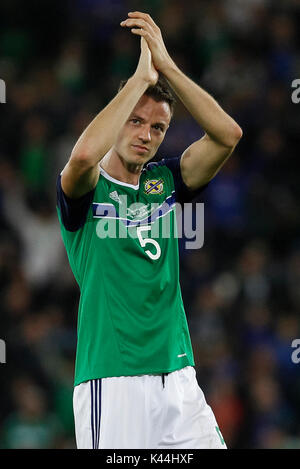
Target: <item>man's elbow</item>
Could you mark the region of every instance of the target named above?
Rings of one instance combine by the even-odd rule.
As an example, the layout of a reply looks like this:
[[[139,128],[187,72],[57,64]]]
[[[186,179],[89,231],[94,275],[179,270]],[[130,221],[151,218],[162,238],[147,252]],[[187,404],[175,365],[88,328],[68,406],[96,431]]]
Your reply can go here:
[[[242,138],[243,134],[243,132],[241,128],[238,124],[236,124],[234,130],[234,136],[237,142]]]
[[[239,141],[242,137],[243,136],[243,132],[241,128],[238,124],[235,124],[230,131],[227,136],[225,144],[228,148],[232,148],[232,149],[237,145]]]
[[[75,166],[79,169],[83,171],[89,170],[90,168],[94,166],[94,162],[89,152],[81,151],[75,151],[73,150],[71,154],[70,161],[71,166]]]

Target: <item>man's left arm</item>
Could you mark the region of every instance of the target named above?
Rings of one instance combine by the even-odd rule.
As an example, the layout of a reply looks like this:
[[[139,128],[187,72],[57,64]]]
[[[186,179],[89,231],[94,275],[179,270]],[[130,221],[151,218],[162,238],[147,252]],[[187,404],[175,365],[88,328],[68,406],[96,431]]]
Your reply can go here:
[[[208,93],[186,76],[175,64],[166,69],[164,74],[170,85],[188,110],[205,132],[205,135],[199,140],[191,144],[183,153],[181,159],[181,167],[182,177],[186,185],[191,189],[197,189],[211,180],[217,173],[231,154],[242,136],[242,131],[238,124],[232,119]]]
[[[169,55],[164,44],[160,29],[149,15],[141,12],[128,13],[129,18],[120,25],[132,28],[130,32],[145,37],[152,54],[152,58],[155,68],[163,74],[174,91],[187,109],[205,132],[204,136],[186,149],[181,158],[181,171],[183,180],[188,187],[193,190],[202,186],[211,180],[220,169],[231,154],[242,136],[242,131],[238,124],[222,109],[215,99],[182,72],[176,65]]]

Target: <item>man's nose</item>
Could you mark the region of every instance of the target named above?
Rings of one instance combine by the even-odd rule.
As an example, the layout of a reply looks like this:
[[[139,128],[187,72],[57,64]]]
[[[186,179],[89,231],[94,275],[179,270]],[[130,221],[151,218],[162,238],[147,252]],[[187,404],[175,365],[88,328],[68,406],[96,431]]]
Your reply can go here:
[[[139,139],[143,141],[144,142],[148,142],[152,139],[151,138],[150,126],[145,125],[140,128],[139,137]]]

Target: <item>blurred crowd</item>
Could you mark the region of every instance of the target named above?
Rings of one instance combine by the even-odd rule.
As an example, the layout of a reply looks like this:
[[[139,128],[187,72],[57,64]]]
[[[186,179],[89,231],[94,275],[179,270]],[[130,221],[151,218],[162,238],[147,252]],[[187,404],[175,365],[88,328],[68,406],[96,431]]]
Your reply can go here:
[[[195,356],[198,381],[214,411],[229,448],[300,448],[300,365],[292,361],[292,341],[300,336],[300,228],[298,159],[300,106],[291,101],[291,82],[300,76],[300,3],[296,0],[191,0],[187,3],[174,0],[116,0],[30,1],[2,0],[0,7],[0,77],[6,82],[6,104],[0,104],[0,338],[6,342],[6,364],[0,364],[0,448],[75,448],[72,402],[77,314],[79,291],[71,272],[61,239],[56,212],[55,181],[82,130],[115,94],[121,79],[128,78],[135,70],[139,53],[138,38],[118,25],[129,11],[139,10],[150,13],[161,29],[169,53],[181,69],[216,98],[221,105],[241,126],[244,135],[233,155],[210,184],[201,198],[205,205],[205,241],[201,250],[185,249],[184,240],[180,240],[181,285]],[[156,158],[179,156],[188,145],[202,136],[203,132],[179,101],[172,123]]]

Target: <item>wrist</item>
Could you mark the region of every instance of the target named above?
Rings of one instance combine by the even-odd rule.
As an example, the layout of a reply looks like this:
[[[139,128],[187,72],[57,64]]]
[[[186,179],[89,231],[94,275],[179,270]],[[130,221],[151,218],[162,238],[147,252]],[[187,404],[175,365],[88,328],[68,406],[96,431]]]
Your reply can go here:
[[[147,76],[143,76],[135,72],[131,77],[129,80],[136,86],[141,89],[144,89],[144,92],[152,84],[151,80]]]
[[[179,71],[179,69],[173,60],[170,57],[166,59],[160,67],[160,72],[167,78],[174,73]]]

